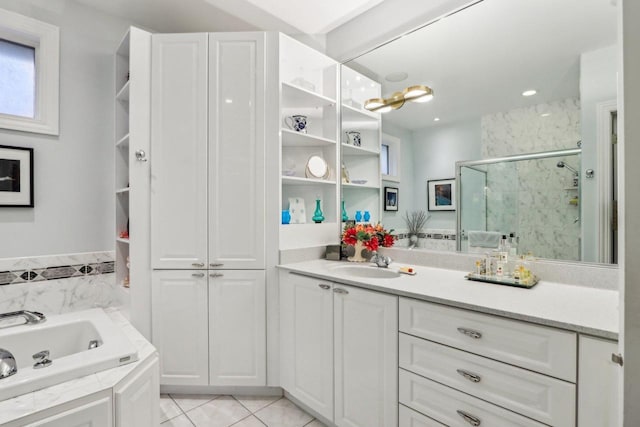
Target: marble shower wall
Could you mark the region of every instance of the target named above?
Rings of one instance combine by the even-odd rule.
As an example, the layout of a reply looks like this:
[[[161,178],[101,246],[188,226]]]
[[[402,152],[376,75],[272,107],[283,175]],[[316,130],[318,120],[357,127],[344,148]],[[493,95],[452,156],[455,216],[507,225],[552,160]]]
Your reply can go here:
[[[96,252],[77,254],[0,259],[0,312],[7,312],[25,309],[42,312],[51,315],[97,307],[118,306],[122,304],[115,281],[113,252]]]
[[[537,257],[567,260],[579,260],[580,232],[580,221],[575,221],[579,216],[580,207],[569,202],[578,198],[579,192],[572,184],[573,174],[567,169],[556,168],[557,161],[563,160],[575,169],[579,169],[579,156],[572,156],[568,158],[554,158],[495,164],[487,169],[487,229],[505,233],[514,232],[520,237],[519,250],[532,251]],[[571,98],[562,100],[485,116],[481,119],[482,139],[481,139],[483,159],[515,155],[576,148],[580,138],[580,99]]]

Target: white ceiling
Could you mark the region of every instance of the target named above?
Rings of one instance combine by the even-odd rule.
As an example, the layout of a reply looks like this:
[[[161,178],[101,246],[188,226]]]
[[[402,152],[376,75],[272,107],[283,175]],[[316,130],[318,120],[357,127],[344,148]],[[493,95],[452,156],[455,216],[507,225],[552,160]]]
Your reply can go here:
[[[608,0],[485,0],[480,3],[379,48],[357,59],[354,68],[366,67],[370,75],[383,83],[383,94],[388,95],[409,85],[426,84],[434,89],[434,101],[423,104],[407,103],[402,109],[385,114],[385,120],[408,129],[417,129],[429,126],[439,126],[456,121],[559,99],[579,96],[579,67],[580,53],[616,44],[617,28],[616,7]],[[407,72],[409,76],[404,82],[396,83],[384,82],[384,76],[397,71]],[[527,99],[520,94],[527,89],[536,89],[538,94]],[[435,124],[434,117],[442,119]]]

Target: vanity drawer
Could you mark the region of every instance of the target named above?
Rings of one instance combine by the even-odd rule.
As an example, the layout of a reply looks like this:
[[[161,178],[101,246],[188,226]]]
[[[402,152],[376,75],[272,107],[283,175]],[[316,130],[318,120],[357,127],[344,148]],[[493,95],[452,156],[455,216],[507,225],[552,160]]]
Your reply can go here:
[[[471,425],[497,427],[543,427],[543,424],[494,405],[404,370],[400,368],[399,375],[399,399],[400,403],[424,414],[450,427],[467,427]],[[556,425],[556,427],[574,426],[572,423],[567,425]]]
[[[426,416],[403,405],[399,405],[399,427],[446,427],[445,425],[434,420]]]
[[[575,419],[576,388],[574,384],[448,347],[401,333],[399,343],[399,357],[400,367],[459,390],[550,425],[557,426],[571,425]]]
[[[576,368],[577,338],[575,333],[571,332],[498,317],[407,298],[400,298],[399,309],[400,331],[406,333],[528,369],[572,382],[576,382]]]

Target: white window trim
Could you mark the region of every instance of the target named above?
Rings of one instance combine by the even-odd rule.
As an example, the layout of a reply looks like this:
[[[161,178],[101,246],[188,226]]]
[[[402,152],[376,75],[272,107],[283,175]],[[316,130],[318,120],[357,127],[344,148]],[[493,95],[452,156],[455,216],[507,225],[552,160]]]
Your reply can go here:
[[[388,154],[389,170],[390,174],[382,174],[382,180],[387,181],[400,182],[401,156],[401,141],[399,138],[383,133],[382,136],[382,144],[387,145],[389,148]]]
[[[59,27],[46,23],[6,10],[0,9],[0,38],[36,48],[36,73],[35,114],[34,118],[0,114],[0,128],[54,135],[59,135]]]

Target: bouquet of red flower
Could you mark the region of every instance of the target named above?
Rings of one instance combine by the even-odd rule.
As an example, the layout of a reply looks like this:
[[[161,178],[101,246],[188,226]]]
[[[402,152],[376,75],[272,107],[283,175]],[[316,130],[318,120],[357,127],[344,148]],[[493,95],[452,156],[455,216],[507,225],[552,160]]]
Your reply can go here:
[[[347,245],[354,246],[359,242],[367,249],[370,251],[376,251],[379,246],[386,247],[392,247],[396,238],[390,234],[393,230],[386,231],[380,222],[374,226],[370,224],[360,224],[350,227],[345,227],[342,237],[342,242]]]

